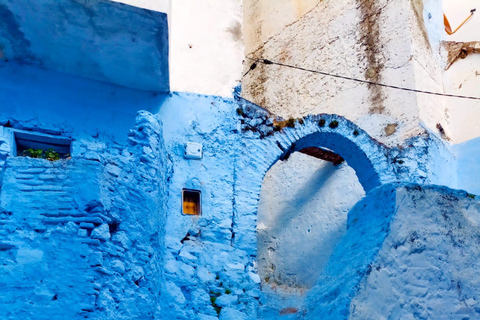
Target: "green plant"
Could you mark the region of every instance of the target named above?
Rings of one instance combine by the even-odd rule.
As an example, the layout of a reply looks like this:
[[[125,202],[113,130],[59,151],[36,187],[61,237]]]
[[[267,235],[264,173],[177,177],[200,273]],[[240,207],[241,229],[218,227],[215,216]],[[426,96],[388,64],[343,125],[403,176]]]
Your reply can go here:
[[[239,107],[236,109],[237,115],[242,116],[244,115],[243,109],[240,107]]]
[[[50,161],[55,161],[60,159],[59,153],[55,151],[52,149],[48,149],[45,153],[45,158]]]
[[[358,136],[359,135],[359,131],[355,129],[353,133],[354,136]]]
[[[475,195],[468,193],[467,192],[467,196],[473,199],[475,199]]]
[[[22,152],[22,156],[24,156],[34,158],[39,158],[46,159],[50,161],[55,161],[60,160],[60,156],[59,153],[52,149],[50,149],[46,150],[29,148],[30,149],[27,149]],[[70,154],[66,155],[66,158],[70,158]]]
[[[230,294],[233,292],[231,290],[227,288],[225,291],[225,294],[229,295]]]
[[[325,119],[320,119],[318,123],[318,124],[320,127],[324,127],[326,122]]]
[[[289,118],[288,120],[278,121],[274,121],[273,131],[276,132],[282,131],[282,129],[286,127],[293,128],[295,127],[297,120],[299,124],[303,125],[304,123],[304,119],[302,118]]]
[[[23,155],[26,156],[33,158],[42,158],[43,152],[43,150],[41,149],[36,149],[30,148],[23,151]]]
[[[222,307],[216,306],[214,308],[218,316],[220,314]]]
[[[217,293],[210,290],[209,295],[210,293],[210,301],[213,307],[217,313],[219,315],[222,308],[216,304],[216,301],[217,299],[220,295],[220,293]]]
[[[330,122],[329,126],[332,130],[333,129],[337,128],[339,124],[338,121],[334,120],[335,121]]]

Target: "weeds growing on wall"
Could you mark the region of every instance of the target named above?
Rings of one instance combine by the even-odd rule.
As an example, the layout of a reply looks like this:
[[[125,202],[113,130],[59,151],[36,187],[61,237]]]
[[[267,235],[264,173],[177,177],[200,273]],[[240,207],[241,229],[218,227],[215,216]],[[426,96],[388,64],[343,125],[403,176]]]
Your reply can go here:
[[[22,152],[22,156],[24,156],[34,158],[46,159],[50,161],[56,161],[61,159],[60,154],[52,149],[45,150],[41,149],[36,149],[30,148],[28,149],[27,149]],[[64,159],[66,159],[70,158],[70,154],[66,154]]]
[[[289,118],[288,120],[280,121],[274,121],[274,131],[276,132],[281,131],[284,127],[294,128],[297,122],[301,125],[305,124],[304,123],[304,119],[302,118]]]
[[[329,127],[332,129],[334,129],[338,127],[339,123],[339,122],[335,120],[331,122],[330,121]]]

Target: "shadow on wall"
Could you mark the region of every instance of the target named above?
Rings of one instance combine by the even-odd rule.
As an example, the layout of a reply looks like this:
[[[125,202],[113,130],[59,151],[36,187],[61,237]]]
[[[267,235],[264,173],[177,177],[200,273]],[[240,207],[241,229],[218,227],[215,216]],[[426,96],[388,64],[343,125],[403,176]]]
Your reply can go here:
[[[134,126],[137,111],[144,110],[156,113],[166,96],[150,92],[131,89],[96,81],[71,76],[30,66],[20,65],[13,62],[0,63],[0,117],[0,124],[4,125],[9,121],[12,126],[22,129],[40,129],[44,132],[51,133],[62,133],[72,137],[78,138],[84,135],[95,137],[102,136],[117,143],[125,144],[129,130]]]
[[[342,237],[346,230],[347,213],[354,204],[365,194],[353,169],[346,164],[335,166],[333,164],[298,153],[294,153],[288,161],[276,163],[269,171],[265,177],[260,198],[258,214],[258,256],[259,274],[263,281],[273,285],[277,284],[297,288],[311,288],[321,272],[338,240]]]

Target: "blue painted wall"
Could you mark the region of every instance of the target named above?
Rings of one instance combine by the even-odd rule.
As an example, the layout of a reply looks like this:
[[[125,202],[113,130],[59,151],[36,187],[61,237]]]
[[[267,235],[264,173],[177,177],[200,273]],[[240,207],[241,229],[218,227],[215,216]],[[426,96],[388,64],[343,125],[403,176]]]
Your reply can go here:
[[[454,146],[454,150],[457,157],[457,188],[466,190],[474,194],[480,194],[480,179],[479,181],[480,173],[480,138],[476,138]]]
[[[159,12],[146,10],[116,2],[104,0],[86,1],[60,0],[0,0],[0,60],[15,61],[65,73],[142,90],[161,92],[169,92],[168,52],[169,48],[167,14]]]
[[[97,138],[102,141],[109,141],[121,144],[126,144],[128,130],[134,126],[136,114],[140,109],[156,113],[166,96],[144,91],[130,89],[114,85],[67,75],[13,62],[0,62],[0,99],[1,103],[0,124],[4,125],[9,121],[12,126],[20,129],[39,130],[50,133],[62,134],[68,137],[78,139]]]
[[[72,159],[51,163],[46,160],[6,156],[10,149],[4,136],[0,144],[0,152],[5,159],[0,202],[2,212],[0,253],[6,262],[0,274],[0,288],[7,298],[2,301],[3,318],[28,317],[43,308],[48,315],[76,318],[92,315],[100,319],[141,317],[145,319],[163,316],[167,319],[255,319],[260,296],[260,280],[256,268],[256,211],[263,176],[268,169],[294,142],[319,129],[317,118],[312,117],[271,137],[273,122],[270,115],[244,101],[184,93],[161,95],[66,75],[12,62],[3,62],[0,66],[0,123],[14,128],[44,132],[72,138]],[[435,174],[448,165],[448,161],[433,163],[429,157],[418,157],[435,146],[440,154],[447,151],[427,137],[402,150],[387,150],[365,136],[355,137],[353,124],[340,125],[336,132],[346,134],[377,158],[376,167],[385,169],[381,174],[388,178],[426,182],[439,181]],[[202,215],[198,217],[181,215],[181,192],[184,187],[202,191]],[[183,158],[185,142],[196,142],[203,144],[203,160],[190,160]],[[63,272],[51,267],[56,263],[71,269],[71,277],[61,277]],[[83,289],[75,292],[70,286],[74,277]],[[27,294],[33,298],[28,305],[18,298]],[[248,107],[252,110],[243,115],[236,109]]]
[[[109,146],[100,159],[90,159],[75,156],[68,160],[51,161],[26,157],[8,157],[2,168],[2,177],[0,197],[0,299],[0,319],[152,319],[161,317],[159,297],[163,278],[165,226],[167,190],[167,178],[171,175],[170,166],[161,135],[161,123],[149,113],[141,112],[136,119],[136,124],[129,133],[128,144],[122,147]]]
[[[480,234],[478,229],[479,203],[465,192],[440,186],[409,184],[388,184],[374,189],[349,212],[347,232],[334,251],[328,264],[314,287],[305,300],[303,315],[306,319],[405,319],[422,318],[426,319],[479,318],[480,314],[478,307],[478,238]]]

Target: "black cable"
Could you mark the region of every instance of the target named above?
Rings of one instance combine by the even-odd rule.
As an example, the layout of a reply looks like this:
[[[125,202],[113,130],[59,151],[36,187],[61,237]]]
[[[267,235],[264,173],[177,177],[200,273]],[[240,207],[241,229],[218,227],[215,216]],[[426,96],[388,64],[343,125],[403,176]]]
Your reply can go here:
[[[256,68],[257,64],[255,61],[254,64],[253,62],[249,69],[243,76],[244,77],[252,70],[254,70]]]
[[[408,88],[391,85],[359,79],[351,77],[334,74],[329,73],[321,71],[308,69],[296,66],[281,63],[272,61],[267,59],[258,59],[246,58],[255,61],[250,68],[245,74],[246,75],[257,66],[257,63],[261,63],[267,65],[276,65],[308,72],[319,74],[326,76],[363,83],[373,85],[389,88],[406,91],[441,96],[449,97],[466,99],[475,100],[480,100],[480,97],[467,96],[459,95],[447,94],[422,90]]]

